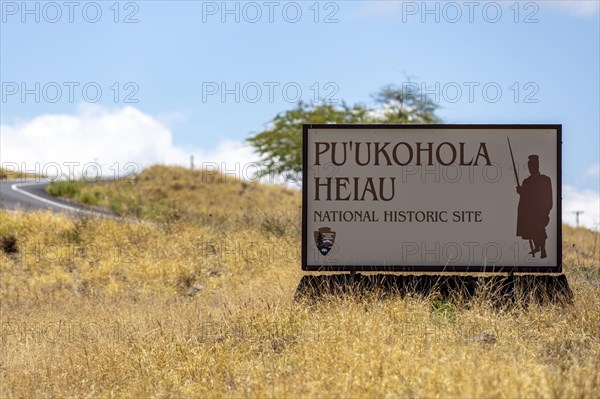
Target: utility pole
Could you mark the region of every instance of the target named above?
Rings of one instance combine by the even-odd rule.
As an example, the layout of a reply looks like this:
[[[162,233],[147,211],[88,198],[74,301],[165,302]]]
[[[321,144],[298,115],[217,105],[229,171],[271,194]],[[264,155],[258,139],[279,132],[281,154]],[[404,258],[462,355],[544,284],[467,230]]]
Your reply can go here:
[[[190,155],[190,167],[193,171],[194,167],[194,156],[192,155]]]
[[[571,212],[574,213],[576,216],[576,227],[579,227],[579,215],[584,213],[584,211],[580,210],[576,211]]]

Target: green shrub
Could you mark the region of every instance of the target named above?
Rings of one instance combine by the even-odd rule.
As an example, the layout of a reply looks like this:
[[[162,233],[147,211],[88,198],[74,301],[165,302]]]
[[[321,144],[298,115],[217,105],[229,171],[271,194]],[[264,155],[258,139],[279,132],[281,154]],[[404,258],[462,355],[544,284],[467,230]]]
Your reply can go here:
[[[85,205],[98,205],[99,201],[98,197],[92,193],[88,192],[89,191],[84,191],[79,193],[76,197],[76,201],[81,203]]]
[[[79,194],[86,184],[82,181],[57,181],[49,184],[46,188],[47,193],[53,196],[60,196],[70,198],[74,198],[79,195]]]

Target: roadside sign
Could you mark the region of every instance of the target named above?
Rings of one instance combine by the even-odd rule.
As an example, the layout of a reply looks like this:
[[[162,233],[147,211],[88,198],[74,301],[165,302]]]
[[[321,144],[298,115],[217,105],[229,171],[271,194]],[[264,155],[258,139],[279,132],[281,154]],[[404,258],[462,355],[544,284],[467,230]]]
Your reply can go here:
[[[561,229],[561,125],[323,125],[303,125],[303,188],[302,269],[309,271],[365,271],[562,272]]]

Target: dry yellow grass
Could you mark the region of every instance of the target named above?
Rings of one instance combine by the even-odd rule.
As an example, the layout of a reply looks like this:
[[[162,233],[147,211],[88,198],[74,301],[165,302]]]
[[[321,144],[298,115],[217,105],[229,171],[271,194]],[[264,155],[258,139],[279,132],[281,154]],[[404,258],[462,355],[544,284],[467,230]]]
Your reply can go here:
[[[44,176],[37,175],[39,174],[33,173],[23,172],[11,169],[6,169],[2,167],[0,167],[0,180],[8,180],[28,178],[41,178]]]
[[[1,318],[0,397],[489,397],[600,397],[600,241],[598,232],[564,227],[564,268],[575,295],[572,305],[529,305],[497,310],[485,298],[433,307],[433,298],[405,297],[380,298],[375,294],[324,298],[315,302],[294,302],[293,293],[302,275],[299,263],[300,232],[299,193],[274,187],[246,186],[230,179],[203,183],[192,190],[185,188],[202,174],[176,169],[156,168],[141,176],[138,183],[122,187],[122,196],[149,197],[153,186],[175,173],[183,187],[166,195],[152,222],[78,218],[42,213],[0,212],[0,237],[15,237],[14,247],[6,238],[0,256],[0,303]],[[109,197],[110,185],[88,187],[99,192],[101,202]],[[494,333],[495,340],[481,341],[470,338],[484,332]],[[190,286],[199,283],[205,286],[195,296],[185,295]],[[153,201],[140,200],[143,212]],[[178,214],[164,214],[171,206]]]

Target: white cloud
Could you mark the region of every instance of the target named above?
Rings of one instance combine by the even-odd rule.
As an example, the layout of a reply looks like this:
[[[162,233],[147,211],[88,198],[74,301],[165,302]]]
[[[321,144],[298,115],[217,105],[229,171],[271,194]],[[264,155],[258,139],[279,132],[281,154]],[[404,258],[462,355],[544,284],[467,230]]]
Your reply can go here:
[[[462,2],[448,2],[440,1],[432,2],[414,1],[385,0],[381,1],[370,1],[366,3],[366,11],[373,14],[390,16],[399,14],[403,16],[403,22],[410,21],[417,22],[424,18],[429,21],[433,21],[436,16],[436,13],[432,13],[425,15],[426,10],[437,13],[437,17],[443,21],[445,14],[444,7],[451,7],[452,17],[453,19],[456,8],[460,10],[463,22],[469,21],[469,16],[471,12],[475,13],[474,18],[478,21],[482,21],[481,16],[482,8],[485,3],[467,5]],[[572,15],[579,16],[589,16],[597,14],[600,9],[600,2],[597,0],[549,0],[534,2],[527,0],[520,0],[521,4],[521,12],[523,15],[533,13],[529,16],[539,18],[537,11],[532,7],[546,7],[552,9],[564,11]],[[512,11],[507,8],[512,7],[513,2],[500,3],[504,12],[512,18]],[[532,5],[527,6],[528,3],[535,3]],[[490,1],[487,3],[499,3]]]
[[[570,0],[566,1],[558,0],[549,0],[541,2],[542,5],[546,7],[558,9],[563,10],[573,15],[582,16],[586,16],[595,15],[600,9],[600,2],[597,0]]]
[[[259,159],[246,143],[231,141],[223,141],[213,150],[177,147],[173,143],[172,132],[156,118],[133,107],[109,110],[96,106],[81,106],[75,115],[56,114],[38,116],[28,121],[11,125],[0,125],[0,160],[3,167],[23,169],[51,175],[61,174],[68,176],[73,169],[78,176],[88,164],[87,175],[94,178],[96,171],[93,162],[100,164],[103,177],[110,177],[115,175],[114,165],[118,163],[122,174],[132,172],[133,168],[123,168],[128,163],[133,163],[140,169],[156,163],[189,166],[190,154],[194,154],[196,165],[205,162],[216,162],[221,167],[236,169],[234,163],[245,164]],[[68,165],[73,162],[78,164],[74,168]]]
[[[580,225],[598,231],[600,228],[600,192],[588,189],[579,189],[569,185],[565,185],[562,192],[563,198],[562,208],[563,222],[573,226],[576,224],[576,218],[575,211],[584,211],[579,216],[579,221]]]

